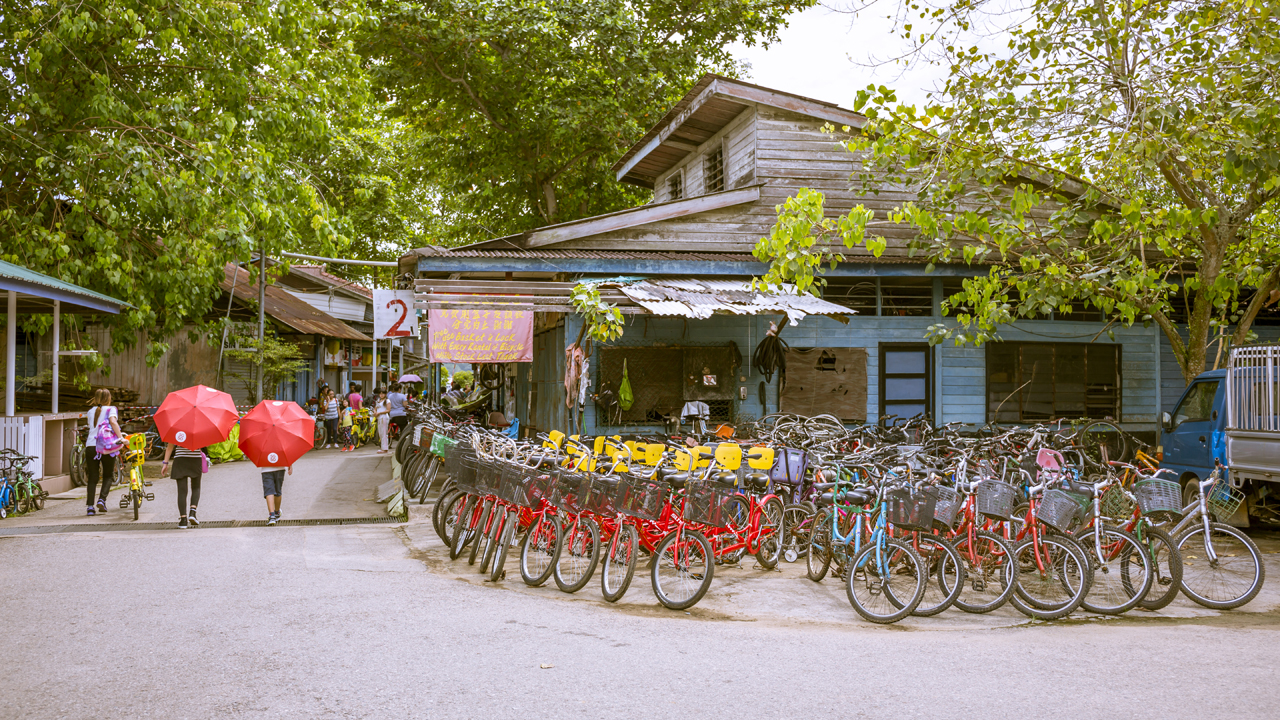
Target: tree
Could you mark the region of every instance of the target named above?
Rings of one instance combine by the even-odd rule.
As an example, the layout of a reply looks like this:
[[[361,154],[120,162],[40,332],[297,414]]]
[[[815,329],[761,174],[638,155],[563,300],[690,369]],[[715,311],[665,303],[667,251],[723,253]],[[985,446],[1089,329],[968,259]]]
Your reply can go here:
[[[444,232],[446,242],[490,238],[639,204],[647,194],[616,182],[608,169],[622,150],[660,119],[665,110],[706,70],[734,74],[739,68],[725,47],[733,41],[751,43],[772,41],[790,11],[812,4],[812,0],[728,0],[716,3],[657,0],[646,2],[547,0],[372,0],[380,21],[363,44],[377,86],[404,120],[423,131],[425,179],[439,192],[441,210],[462,220]]]
[[[302,161],[326,153],[333,133],[331,118],[368,96],[350,37],[365,19],[361,0],[293,0],[287,4],[193,0],[50,0],[35,4],[21,0],[0,0],[0,79],[5,129],[0,135],[0,227],[5,237],[0,257],[129,302],[134,306],[120,315],[99,318],[113,328],[112,343],[116,351],[146,336],[152,363],[167,349],[166,340],[188,324],[202,325],[216,296],[225,261],[246,260],[260,245],[273,254],[283,249],[328,251],[344,244],[341,227]],[[47,326],[49,316],[34,316],[30,324]]]
[[[230,362],[226,374],[241,384],[253,405],[263,399],[257,397],[257,373],[262,372],[264,393],[274,395],[274,389],[282,382],[293,380],[308,366],[298,346],[267,335],[261,343],[256,337],[235,337],[236,345],[223,351],[225,356]],[[251,365],[249,372],[241,372],[233,369],[237,362]]]
[[[1229,327],[1232,344],[1248,342],[1252,323],[1280,282],[1280,247],[1275,220],[1280,186],[1280,64],[1280,25],[1270,5],[1250,2],[1040,0],[1015,9],[981,0],[906,0],[898,28],[913,49],[906,62],[934,59],[949,71],[936,102],[920,110],[897,102],[893,90],[877,86],[860,93],[856,107],[871,118],[864,132],[848,144],[864,160],[855,182],[870,193],[884,187],[906,187],[911,200],[883,219],[861,209],[838,220],[822,220],[820,196],[785,207],[773,236],[758,249],[785,276],[813,277],[811,258],[822,253],[787,240],[807,220],[817,223],[817,233],[851,245],[872,244],[879,223],[909,223],[919,232],[911,248],[935,261],[990,264],[990,274],[968,281],[945,305],[957,321],[931,328],[931,340],[978,344],[998,337],[999,326],[1018,319],[1094,306],[1118,324],[1157,323],[1168,338],[1186,380],[1202,373],[1214,334]],[[1180,303],[1187,307],[1185,339],[1178,323]]]

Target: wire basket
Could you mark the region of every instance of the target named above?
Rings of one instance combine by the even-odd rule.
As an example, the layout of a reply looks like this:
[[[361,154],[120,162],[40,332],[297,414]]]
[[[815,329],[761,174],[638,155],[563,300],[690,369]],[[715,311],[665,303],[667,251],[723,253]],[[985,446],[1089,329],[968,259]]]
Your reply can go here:
[[[726,527],[729,523],[730,517],[726,510],[726,505],[735,492],[733,488],[705,480],[690,480],[686,485],[686,496],[683,517],[688,522],[719,528]]]
[[[935,500],[934,516],[933,521],[934,526],[941,530],[949,530],[954,528],[962,503],[961,497],[954,489],[943,486],[932,486],[925,491],[933,496]]]
[[[495,462],[499,469],[499,482],[494,494],[499,498],[507,503],[523,505],[527,500],[527,491],[526,486],[528,477],[530,473],[530,469],[518,463],[500,460]]]
[[[978,484],[976,495],[977,512],[986,517],[1001,520],[1009,520],[1017,499],[1017,489],[1008,484],[997,480],[985,480]]]
[[[1226,480],[1219,480],[1210,490],[1206,497],[1207,506],[1210,512],[1218,522],[1225,522],[1234,515],[1245,498],[1244,494],[1230,486]]]
[[[481,458],[477,461],[477,466],[475,486],[477,494],[485,495],[494,494],[497,490],[501,480],[501,467],[496,460]]]
[[[1135,503],[1119,485],[1112,485],[1102,494],[1100,505],[1101,512],[1104,517],[1121,520],[1126,519],[1132,516],[1135,508]]]
[[[589,489],[590,477],[585,474],[571,471],[563,468],[558,468],[551,484],[550,500],[551,504],[563,511],[571,513],[578,513],[582,511],[582,502],[585,498],[585,491]]]
[[[1050,489],[1045,491],[1038,505],[1036,515],[1039,520],[1050,527],[1064,533],[1069,533],[1082,511],[1081,506],[1071,494],[1059,489]]]
[[[1181,488],[1176,482],[1160,479],[1149,479],[1135,483],[1134,492],[1140,509],[1143,515],[1151,517],[1158,521],[1173,520],[1182,517]]]
[[[936,506],[936,498],[928,492],[913,492],[907,488],[893,488],[885,492],[885,498],[888,522],[901,529],[926,531],[932,528]]]
[[[474,494],[478,492],[477,481],[479,466],[479,460],[474,453],[465,449],[455,454],[448,462],[453,464],[455,469],[450,471],[450,476],[458,488],[464,492]]]
[[[618,477],[597,477],[591,479],[584,506],[585,511],[604,516],[616,515],[620,512],[616,509],[614,501],[618,491]]]
[[[657,520],[665,504],[668,487],[666,483],[631,474],[625,474],[620,477],[615,503],[617,510],[626,515],[644,520]]]

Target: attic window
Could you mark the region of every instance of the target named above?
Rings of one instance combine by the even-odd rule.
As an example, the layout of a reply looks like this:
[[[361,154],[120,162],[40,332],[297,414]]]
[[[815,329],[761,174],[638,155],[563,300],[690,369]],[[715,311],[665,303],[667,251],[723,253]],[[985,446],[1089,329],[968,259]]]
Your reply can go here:
[[[684,192],[683,171],[677,171],[668,178],[668,194],[670,200],[677,200],[684,197]]]
[[[718,145],[706,155],[704,173],[706,193],[722,192],[725,188],[725,175],[723,145]]]

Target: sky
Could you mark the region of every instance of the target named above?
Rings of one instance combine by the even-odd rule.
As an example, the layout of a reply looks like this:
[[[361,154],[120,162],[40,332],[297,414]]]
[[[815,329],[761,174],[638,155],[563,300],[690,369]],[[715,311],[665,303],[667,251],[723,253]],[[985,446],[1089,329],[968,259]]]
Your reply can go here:
[[[873,83],[894,88],[900,101],[923,105],[926,91],[936,88],[946,74],[939,68],[918,62],[905,73],[899,67],[867,67],[873,62],[891,57],[903,47],[886,15],[891,4],[883,4],[857,15],[835,12],[820,4],[790,17],[788,27],[780,31],[780,41],[766,49],[735,44],[730,48],[735,57],[751,65],[748,80],[756,84],[852,108],[857,91]]]

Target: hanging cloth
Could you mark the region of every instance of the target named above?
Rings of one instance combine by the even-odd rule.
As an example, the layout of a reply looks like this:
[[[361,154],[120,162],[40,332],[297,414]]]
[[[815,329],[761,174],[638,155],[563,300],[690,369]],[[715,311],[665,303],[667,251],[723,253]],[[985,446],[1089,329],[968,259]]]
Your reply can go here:
[[[618,392],[618,404],[623,411],[629,411],[632,406],[634,401],[634,397],[627,370],[627,362],[624,358],[623,377]]]
[[[566,408],[572,408],[579,393],[579,380],[582,375],[582,367],[585,356],[584,350],[575,343],[567,347],[565,353],[565,367],[564,384],[566,396]]]

